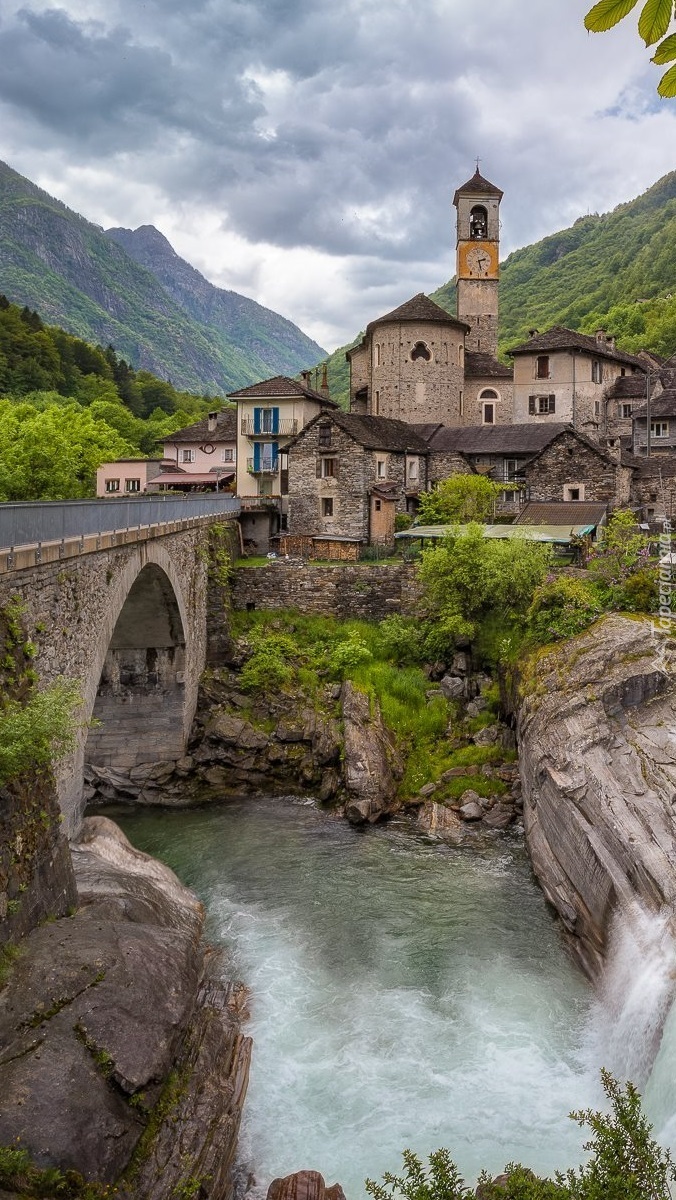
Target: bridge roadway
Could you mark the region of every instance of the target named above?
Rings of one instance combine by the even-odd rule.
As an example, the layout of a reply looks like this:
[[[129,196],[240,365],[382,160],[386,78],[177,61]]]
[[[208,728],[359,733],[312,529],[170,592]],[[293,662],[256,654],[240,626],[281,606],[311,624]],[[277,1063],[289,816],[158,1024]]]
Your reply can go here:
[[[205,665],[207,641],[207,567],[212,527],[235,525],[240,503],[232,496],[214,495],[0,505],[0,609],[12,601],[20,602],[27,639],[36,644],[35,666],[42,687],[61,677],[77,679],[82,697],[81,725],[75,750],[56,766],[57,787],[68,833],[76,836],[83,812],[83,770],[85,760],[123,772],[183,757],[196,705],[199,679]]]

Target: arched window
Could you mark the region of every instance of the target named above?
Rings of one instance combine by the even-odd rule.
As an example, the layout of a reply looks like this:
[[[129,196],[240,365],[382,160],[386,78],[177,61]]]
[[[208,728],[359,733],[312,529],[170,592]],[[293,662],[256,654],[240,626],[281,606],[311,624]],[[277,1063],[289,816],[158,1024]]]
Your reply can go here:
[[[410,357],[412,361],[421,360],[427,362],[431,361],[431,353],[425,343],[419,340],[413,347],[411,351]]]
[[[486,239],[488,235],[488,216],[486,208],[480,205],[475,205],[470,212],[470,227],[469,231],[471,239],[480,240]]]
[[[500,398],[499,393],[495,390],[490,388],[486,388],[481,391],[479,395],[479,400],[499,400]]]

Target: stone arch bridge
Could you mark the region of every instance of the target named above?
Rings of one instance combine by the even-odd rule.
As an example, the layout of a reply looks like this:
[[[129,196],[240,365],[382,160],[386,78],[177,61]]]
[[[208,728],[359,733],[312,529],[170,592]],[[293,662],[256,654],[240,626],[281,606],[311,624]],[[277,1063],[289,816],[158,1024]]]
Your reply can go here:
[[[83,768],[86,760],[126,772],[137,765],[182,757],[196,707],[198,687],[207,652],[207,568],[211,527],[237,521],[239,502],[228,496],[197,498],[147,498],[135,500],[0,506],[0,581],[0,607],[17,598],[22,607],[27,634],[36,645],[35,666],[43,686],[60,677],[78,679],[83,699],[81,715],[84,722],[74,752],[56,766],[57,786],[68,835],[76,835],[83,813]]]

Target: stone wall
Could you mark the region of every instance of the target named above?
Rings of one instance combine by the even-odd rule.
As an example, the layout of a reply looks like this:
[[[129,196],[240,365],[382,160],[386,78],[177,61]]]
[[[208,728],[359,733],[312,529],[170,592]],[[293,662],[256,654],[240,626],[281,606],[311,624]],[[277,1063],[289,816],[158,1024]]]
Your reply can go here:
[[[369,564],[340,565],[323,567],[312,564],[289,565],[276,562],[262,567],[240,568],[235,572],[232,588],[232,600],[234,609],[296,609],[309,614],[320,614],[343,619],[354,618],[380,620],[395,613],[414,616],[420,609],[420,593],[414,565],[408,564],[375,565]]]
[[[566,485],[580,485],[583,489],[578,499],[622,505],[629,501],[631,474],[630,469],[622,467],[571,435],[558,438],[525,467],[525,480],[531,500],[561,501],[572,498],[564,493]]]

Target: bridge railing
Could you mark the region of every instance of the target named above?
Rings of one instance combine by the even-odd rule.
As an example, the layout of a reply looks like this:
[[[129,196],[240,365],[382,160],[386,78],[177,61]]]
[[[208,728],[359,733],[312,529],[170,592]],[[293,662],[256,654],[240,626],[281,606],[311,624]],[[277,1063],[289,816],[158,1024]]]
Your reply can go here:
[[[240,512],[239,498],[225,494],[184,496],[147,494],[143,496],[114,499],[10,503],[0,503],[0,549],[17,549],[23,546],[122,531],[181,521],[193,518],[223,515],[234,516]]]

